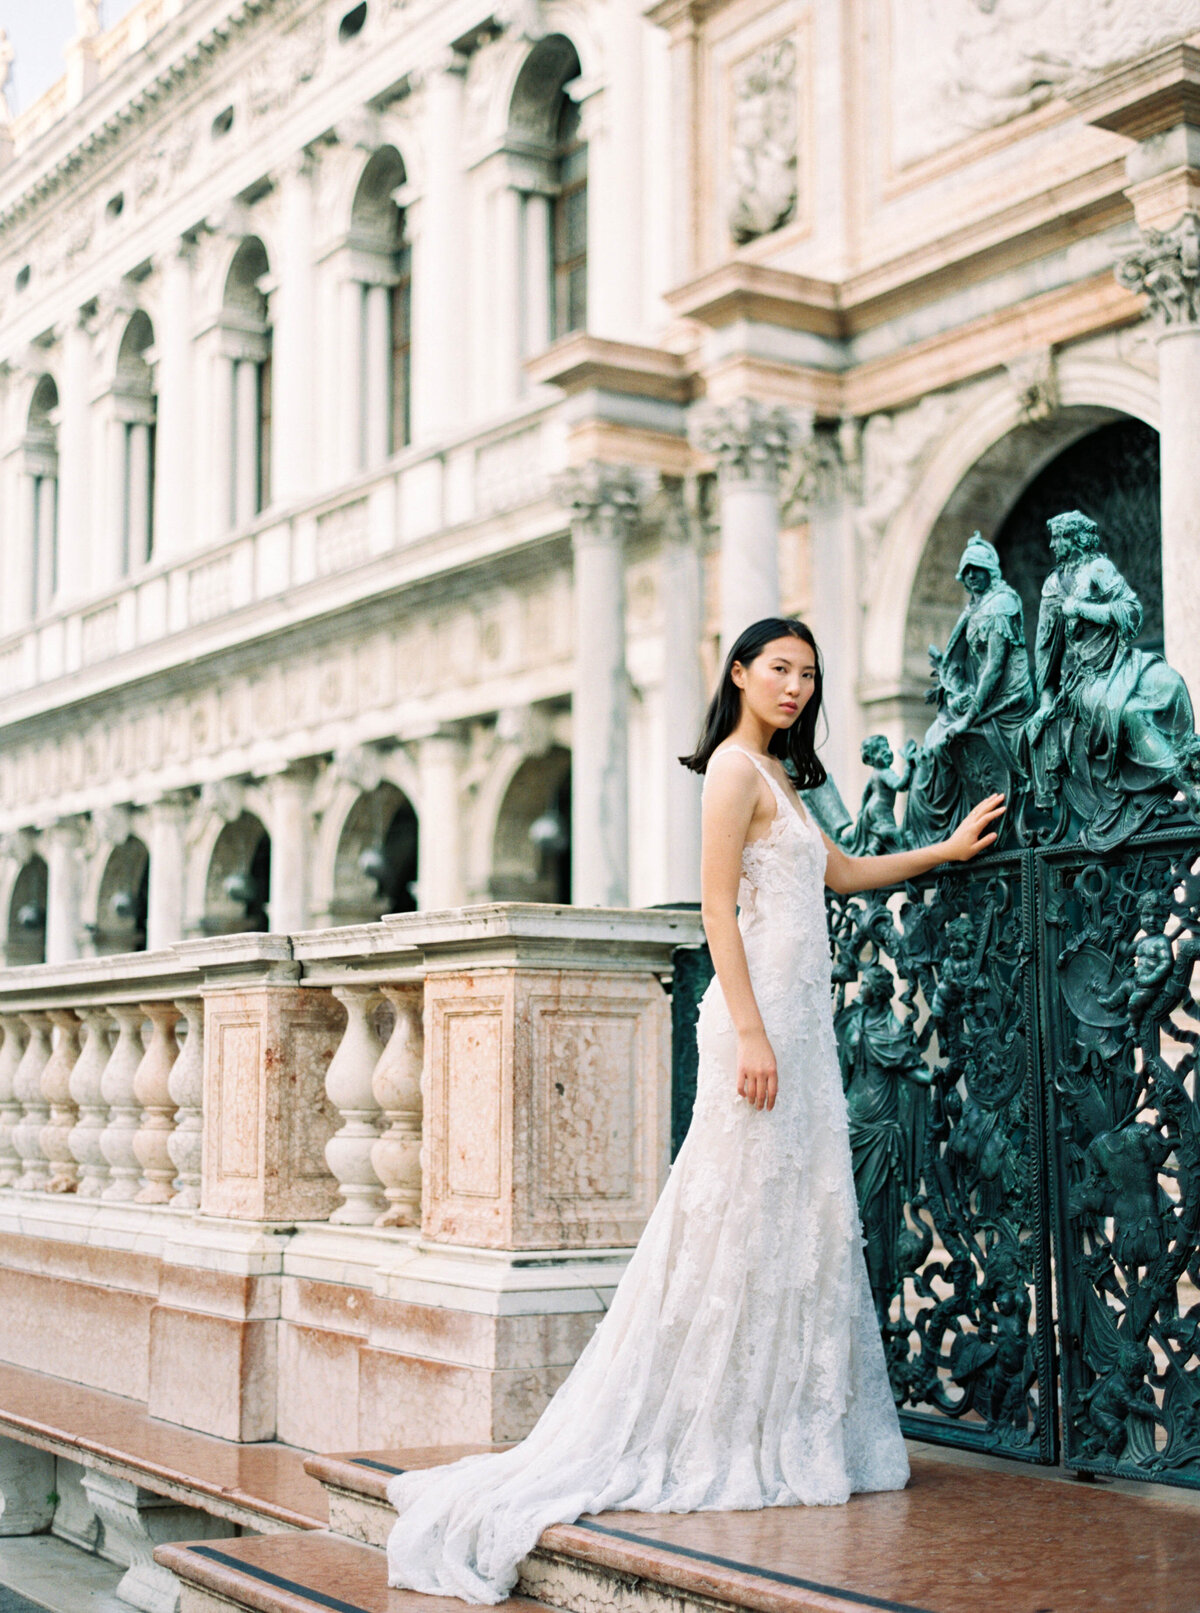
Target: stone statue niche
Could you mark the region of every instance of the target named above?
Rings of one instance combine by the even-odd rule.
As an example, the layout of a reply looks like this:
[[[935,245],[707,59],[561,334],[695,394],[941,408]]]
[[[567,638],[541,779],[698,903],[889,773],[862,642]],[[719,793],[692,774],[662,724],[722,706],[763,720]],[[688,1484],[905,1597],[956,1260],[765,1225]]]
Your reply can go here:
[[[942,651],[930,646],[933,685],[925,696],[937,712],[916,752],[903,825],[903,842],[915,846],[944,839],[979,799],[995,791],[1012,796],[1026,778],[1021,756],[1025,726],[1035,707],[1024,632],[1021,599],[1003,578],[996,549],[976,532],[964,549],[957,575],[969,598]]]
[[[1192,704],[1183,678],[1159,655],[1134,647],[1142,618],[1141,601],[1103,550],[1097,523],[1077,510],[1053,517],[1046,525],[1055,565],[1043,587],[1034,653],[1037,708],[1025,724],[1023,753],[1030,774],[1034,808],[1053,822],[1047,838],[1076,836],[1086,848],[1100,853],[1114,848],[1155,819],[1174,814],[1178,795],[1193,815],[1200,813],[1200,737],[1195,733]]]

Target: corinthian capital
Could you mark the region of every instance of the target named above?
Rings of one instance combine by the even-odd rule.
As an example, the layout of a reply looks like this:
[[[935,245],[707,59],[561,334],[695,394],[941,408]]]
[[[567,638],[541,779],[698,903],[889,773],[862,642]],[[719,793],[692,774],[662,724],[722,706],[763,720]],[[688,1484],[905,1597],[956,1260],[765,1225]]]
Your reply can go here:
[[[1144,230],[1145,245],[1118,264],[1115,275],[1121,284],[1134,292],[1145,293],[1150,299],[1152,312],[1165,329],[1200,325],[1200,215],[1188,211],[1174,227],[1166,231]]]
[[[559,503],[569,509],[575,536],[623,535],[636,524],[645,492],[641,475],[632,467],[593,461],[564,473],[555,483],[554,492]]]
[[[801,423],[794,412],[779,406],[769,407],[754,399],[741,398],[726,406],[713,406],[693,415],[690,434],[693,446],[717,459],[722,477],[735,480],[777,483],[780,472],[788,462],[801,429]]]

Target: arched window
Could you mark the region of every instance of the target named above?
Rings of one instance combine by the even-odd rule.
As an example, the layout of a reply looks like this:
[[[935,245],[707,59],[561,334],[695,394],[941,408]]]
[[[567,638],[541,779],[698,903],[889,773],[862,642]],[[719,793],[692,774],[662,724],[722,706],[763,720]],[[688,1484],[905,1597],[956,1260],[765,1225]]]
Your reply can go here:
[[[562,34],[548,35],[532,49],[517,78],[510,107],[508,141],[519,205],[520,280],[524,289],[520,316],[522,356],[541,351],[549,342],[587,325],[587,146],[582,137],[580,108],[568,90],[582,70],[574,45]]]
[[[154,540],[153,522],[156,444],[156,399],[149,355],[155,336],[148,316],[140,310],[131,317],[119,347],[115,393],[121,462],[117,468],[121,515],[120,544],[121,576],[128,575],[131,569],[152,559]]]
[[[269,309],[269,264],[263,243],[256,237],[248,237],[239,245],[227,278],[221,318],[223,355],[227,366],[222,403],[228,418],[227,462],[229,486],[228,521],[231,526],[244,526],[269,505],[271,496],[270,435],[272,397],[272,334]]]
[[[26,488],[25,529],[30,577],[29,610],[34,617],[51,606],[59,587],[58,409],[59,397],[54,378],[47,374],[38,379],[30,406],[24,446],[24,465]]]
[[[411,402],[412,281],[410,249],[405,239],[403,213],[393,195],[406,179],[404,162],[394,147],[386,146],[373,153],[360,179],[351,211],[350,247],[355,271],[351,286],[357,335],[356,351],[349,358],[358,365],[352,395],[358,413],[354,447],[357,466],[375,465],[410,442]]]

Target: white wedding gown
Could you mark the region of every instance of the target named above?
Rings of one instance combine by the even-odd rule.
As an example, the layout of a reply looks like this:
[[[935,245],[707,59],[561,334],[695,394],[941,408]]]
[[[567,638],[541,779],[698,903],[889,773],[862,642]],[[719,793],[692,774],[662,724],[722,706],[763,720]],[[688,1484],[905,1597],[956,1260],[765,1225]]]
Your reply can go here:
[[[832,1019],[822,840],[758,759],[743,751],[768,781],[777,804],[769,834],[744,848],[739,920],[754,990],[777,1061],[780,1088],[774,1111],[756,1111],[736,1092],[736,1038],[719,984],[714,978],[700,1006],[698,1095],[689,1132],[606,1316],[529,1437],[513,1449],[394,1477],[387,1494],[400,1513],[388,1544],[389,1584],[481,1603],[502,1601],[516,1583],[518,1565],[548,1525],[612,1509],[679,1512],[843,1503],[852,1492],[903,1488],[909,1474],[867,1279]]]

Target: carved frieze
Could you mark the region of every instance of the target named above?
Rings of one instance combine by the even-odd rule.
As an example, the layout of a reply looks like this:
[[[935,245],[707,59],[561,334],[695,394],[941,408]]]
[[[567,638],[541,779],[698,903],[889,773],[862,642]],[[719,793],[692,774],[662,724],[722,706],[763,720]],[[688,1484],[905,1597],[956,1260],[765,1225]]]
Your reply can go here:
[[[940,0],[887,0],[891,16],[877,38],[887,40],[890,87],[890,144],[894,167],[902,168],[942,150],[976,132],[997,127],[1042,105],[1066,87],[1086,77],[1103,74],[1160,46],[1189,35],[1198,27],[1195,0],[1146,0],[1134,6],[1127,0],[963,0],[949,7]]]

